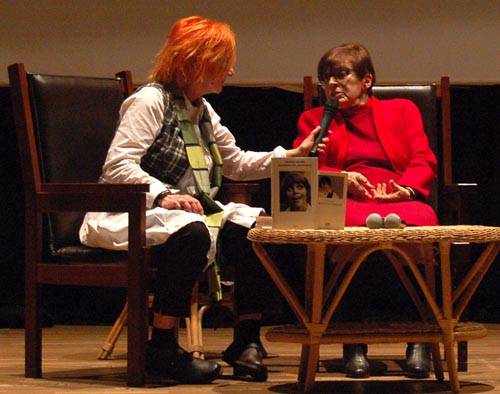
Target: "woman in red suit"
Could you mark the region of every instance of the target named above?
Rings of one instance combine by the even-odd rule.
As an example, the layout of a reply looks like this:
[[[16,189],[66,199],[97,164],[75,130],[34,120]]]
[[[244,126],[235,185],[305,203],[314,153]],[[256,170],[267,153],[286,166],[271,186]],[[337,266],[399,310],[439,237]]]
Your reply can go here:
[[[371,58],[366,48],[358,44],[344,44],[327,51],[320,60],[318,66],[318,77],[327,99],[337,98],[339,105],[339,110],[330,124],[325,150],[319,156],[319,170],[338,172],[342,171],[348,173],[348,196],[346,212],[346,226],[364,226],[367,216],[372,213],[377,213],[384,217],[391,213],[397,213],[406,225],[438,225],[435,211],[424,201],[429,195],[436,176],[436,158],[429,146],[419,110],[413,102],[405,99],[380,100],[372,96],[372,87],[377,79]],[[344,357],[347,375],[353,377],[365,377],[369,375],[369,365],[366,355],[366,346],[360,345],[344,346]],[[429,350],[425,344],[409,344],[407,351],[407,375],[414,377],[427,377],[429,373]],[[303,112],[298,120],[298,134],[293,146],[298,146],[311,132],[316,131],[323,115],[323,106]]]

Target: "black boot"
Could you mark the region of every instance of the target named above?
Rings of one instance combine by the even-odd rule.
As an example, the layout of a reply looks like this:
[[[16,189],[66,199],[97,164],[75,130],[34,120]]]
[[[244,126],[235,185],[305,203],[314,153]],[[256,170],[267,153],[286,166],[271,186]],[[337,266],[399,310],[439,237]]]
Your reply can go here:
[[[346,376],[353,378],[364,378],[369,377],[370,373],[370,368],[368,360],[366,355],[367,353],[367,344],[344,344],[343,347],[343,357],[345,368]]]
[[[431,364],[430,353],[430,348],[428,344],[420,343],[408,343],[406,354],[406,376],[412,378],[419,379],[428,378]]]
[[[147,347],[146,364],[146,370],[149,374],[175,380],[180,383],[191,384],[201,384],[210,383],[221,375],[222,369],[220,365],[213,361],[195,358],[189,353],[179,346],[159,347],[149,342]]]
[[[243,320],[238,325],[234,342],[224,351],[222,359],[233,367],[234,375],[238,377],[250,376],[256,381],[266,381],[268,374],[267,367],[261,363],[264,356],[264,350],[260,341],[260,325],[258,321],[254,320]]]

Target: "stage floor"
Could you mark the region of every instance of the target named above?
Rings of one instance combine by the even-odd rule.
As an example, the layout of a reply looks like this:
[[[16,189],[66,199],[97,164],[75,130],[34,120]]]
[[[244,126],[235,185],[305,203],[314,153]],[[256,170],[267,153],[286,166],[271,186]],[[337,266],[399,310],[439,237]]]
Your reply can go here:
[[[0,329],[0,393],[66,393],[72,391],[83,393],[230,393],[246,392],[257,393],[266,392],[283,393],[298,392],[296,383],[301,345],[263,342],[271,356],[265,361],[269,368],[269,380],[263,384],[239,380],[232,377],[232,368],[221,362],[224,366],[224,376],[209,385],[177,385],[172,382],[149,382],[145,388],[127,388],[126,383],[126,352],[125,331],[121,336],[114,353],[114,359],[103,361],[97,359],[101,344],[111,327],[105,326],[56,326],[44,329],[43,379],[29,379],[24,377],[24,331],[20,329]],[[450,393],[447,382],[436,382],[433,377],[423,380],[410,380],[404,376],[401,369],[405,348],[405,344],[382,344],[369,346],[369,355],[373,368],[381,371],[368,379],[358,380],[346,378],[341,369],[341,345],[321,346],[321,362],[314,393],[398,393]],[[486,338],[469,342],[469,372],[459,372],[463,393],[500,393],[500,324],[487,324],[488,334]],[[220,354],[231,341],[232,329],[204,329],[204,339],[207,356],[220,361]],[[185,337],[185,331],[181,330],[181,343]]]

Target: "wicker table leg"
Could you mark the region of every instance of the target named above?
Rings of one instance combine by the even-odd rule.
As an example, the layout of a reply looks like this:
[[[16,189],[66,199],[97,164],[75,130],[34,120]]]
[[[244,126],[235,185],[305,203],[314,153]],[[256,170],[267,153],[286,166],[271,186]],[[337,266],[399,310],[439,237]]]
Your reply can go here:
[[[308,391],[312,388],[314,384],[317,366],[319,358],[319,343],[313,344],[302,344],[301,361],[299,371],[298,381],[303,384],[304,391]]]
[[[305,283],[305,308],[309,321],[306,325],[308,332],[308,343],[302,345],[301,361],[298,381],[304,384],[304,391],[308,391],[314,384],[317,367],[319,359],[319,346],[320,339],[327,325],[322,324],[324,276],[324,261],[326,249],[325,244],[307,244],[307,251],[306,272]]]
[[[452,298],[451,272],[450,261],[450,255],[451,241],[441,241],[439,242],[441,273],[442,297],[442,303],[443,321],[439,322],[440,325],[443,331],[443,338],[446,360],[447,360],[449,380],[453,392],[460,392],[460,384],[458,378],[457,367],[457,363],[454,346],[454,335],[453,331],[457,321],[453,319]]]

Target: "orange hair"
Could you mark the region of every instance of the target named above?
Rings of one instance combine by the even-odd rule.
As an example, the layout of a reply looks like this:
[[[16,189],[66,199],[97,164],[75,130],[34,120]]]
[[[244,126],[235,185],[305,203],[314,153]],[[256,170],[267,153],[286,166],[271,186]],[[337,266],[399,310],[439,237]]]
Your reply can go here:
[[[209,76],[221,76],[227,73],[234,64],[236,57],[236,45],[235,36],[228,24],[196,16],[179,19],[172,27],[165,43],[157,55],[155,64],[149,79],[165,84],[174,84],[183,90],[187,85],[201,83]]]

